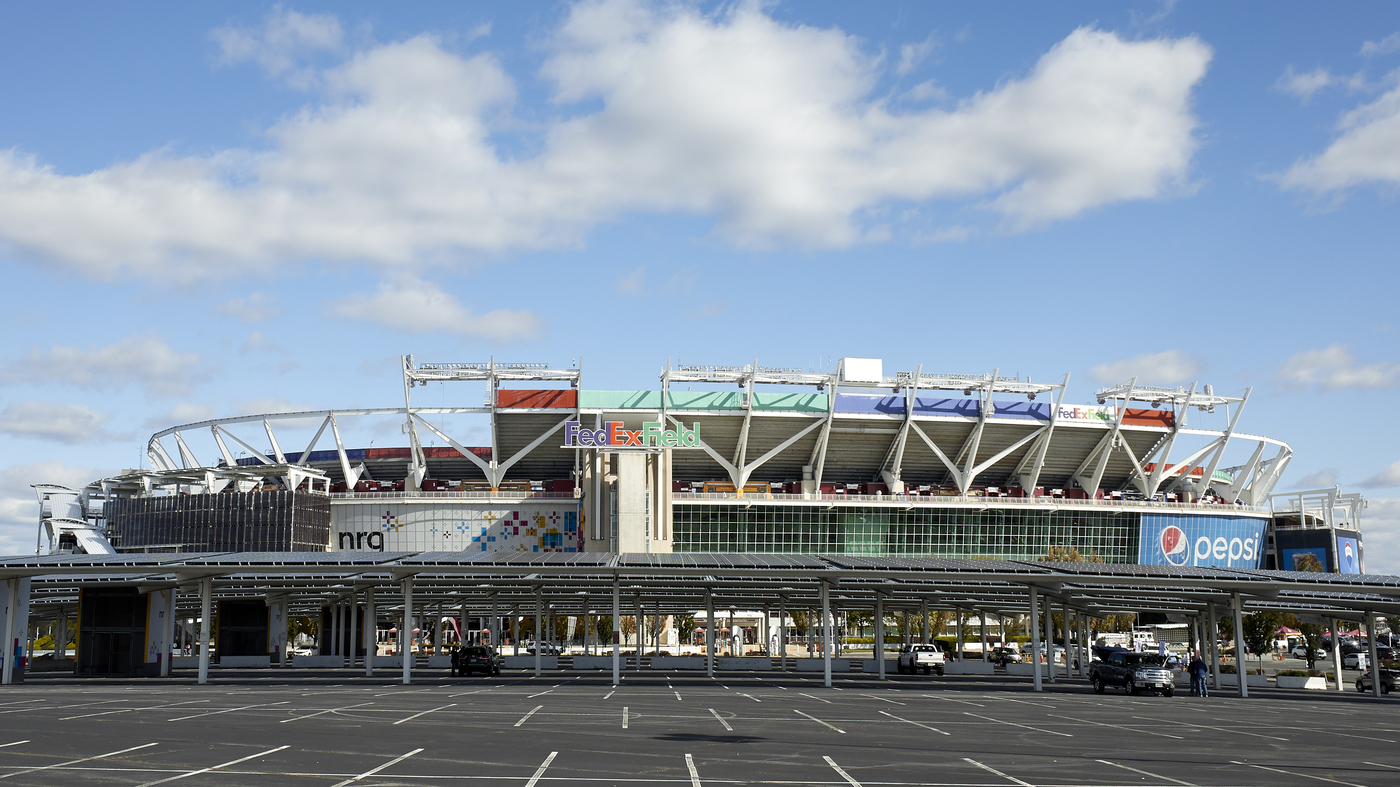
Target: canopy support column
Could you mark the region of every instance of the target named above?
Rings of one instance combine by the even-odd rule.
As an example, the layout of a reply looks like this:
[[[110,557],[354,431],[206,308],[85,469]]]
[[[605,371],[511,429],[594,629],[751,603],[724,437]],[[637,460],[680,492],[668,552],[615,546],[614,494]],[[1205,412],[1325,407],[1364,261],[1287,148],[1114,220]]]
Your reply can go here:
[[[542,628],[542,587],[537,585],[535,589],[534,630],[534,677],[541,677],[543,642],[544,638]]]
[[[14,668],[18,651],[18,644],[16,640],[17,623],[20,595],[20,588],[21,578],[17,577],[7,580],[7,595],[4,637],[3,672],[0,676],[0,684],[9,685],[14,683]],[[202,671],[200,683],[204,683]]]
[[[779,638],[780,660],[780,670],[785,673],[787,669],[787,653],[786,598],[782,597],[780,601],[779,610]]]
[[[413,660],[411,630],[413,626],[413,581],[411,577],[405,577],[402,582],[403,606],[403,614],[399,632],[399,648],[402,659],[402,673],[401,680],[404,685],[411,685],[411,666]]]
[[[828,688],[832,686],[831,658],[832,644],[832,627],[830,613],[829,584],[826,579],[822,579],[820,587],[820,597],[822,620],[823,642],[823,659],[824,685]]]
[[[1368,666],[1372,679],[1372,692],[1374,697],[1379,698],[1382,693],[1382,681],[1379,675],[1379,669],[1376,616],[1374,612],[1366,612],[1367,637],[1369,645]]]
[[[621,625],[620,602],[620,582],[616,577],[613,582],[612,595],[612,659],[613,687],[619,686],[621,669],[620,660],[620,646],[619,642]]]
[[[712,591],[707,587],[705,593],[707,619],[705,635],[706,668],[708,677],[714,677],[715,619],[715,612]]]
[[[198,684],[207,684],[209,667],[209,645],[212,610],[212,577],[205,577],[201,582],[201,611],[200,644],[198,679]],[[17,595],[12,591],[12,599]],[[5,665],[9,666],[8,658]]]
[[[1067,681],[1073,677],[1072,670],[1072,662],[1070,656],[1071,634],[1071,615],[1068,598],[1062,603],[1062,640],[1064,644],[1065,663],[1064,665],[1065,677]]]
[[[1340,650],[1339,632],[1338,631],[1337,620],[1334,618],[1330,620],[1330,629],[1332,649],[1332,655],[1337,688],[1338,692],[1345,692],[1345,687],[1342,678],[1342,660]]]
[[[1044,629],[1046,641],[1046,663],[1048,676],[1051,683],[1057,682],[1057,672],[1054,662],[1054,637],[1055,631],[1053,623],[1053,604],[1050,598],[1046,597],[1045,601],[1044,624]]]
[[[887,680],[884,647],[884,635],[883,594],[877,591],[875,601],[875,633],[874,652],[879,680]]]
[[[355,666],[360,645],[358,640],[359,630],[359,591],[352,587],[351,604],[348,609],[350,618],[348,665],[352,670]]]
[[[164,611],[160,618],[160,622],[163,627],[161,637],[160,673],[161,677],[169,677],[171,673],[171,661],[173,654],[173,636],[174,610],[176,591],[174,587],[163,592],[164,602]],[[54,642],[54,659],[60,658],[58,635]],[[65,626],[55,626],[55,635],[65,634],[58,629],[67,627],[65,622]],[[281,658],[285,653],[285,648],[280,648],[279,657],[279,667],[281,662]]]
[[[1214,602],[1207,604],[1209,623],[1209,642],[1212,677],[1212,689],[1220,691],[1219,641],[1219,625]]]
[[[1243,619],[1241,595],[1236,590],[1233,594],[1233,614],[1237,673],[1240,696],[1244,698],[1248,698],[1247,675],[1247,662],[1244,645],[1242,619]]]
[[[1030,586],[1028,623],[1031,630],[1032,656],[1033,690],[1037,692],[1042,691],[1042,674],[1039,668],[1041,655],[1041,647],[1039,617],[1038,596],[1037,590],[1034,585]]]
[[[364,661],[366,677],[373,677],[374,658],[377,654],[378,641],[377,636],[377,613],[375,599],[375,590],[373,586],[366,589],[366,606],[364,632],[365,645],[366,649]]]
[[[980,630],[981,661],[985,663],[989,661],[986,616],[985,610],[978,610]]]

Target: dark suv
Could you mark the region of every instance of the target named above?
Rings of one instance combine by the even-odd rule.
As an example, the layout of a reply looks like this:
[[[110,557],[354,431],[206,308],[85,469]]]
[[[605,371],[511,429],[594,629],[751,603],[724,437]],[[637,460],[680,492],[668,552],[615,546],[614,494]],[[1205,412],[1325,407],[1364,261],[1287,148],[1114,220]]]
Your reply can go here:
[[[1154,653],[1138,653],[1117,651],[1109,653],[1105,661],[1094,662],[1091,667],[1090,676],[1094,691],[1102,694],[1107,686],[1123,687],[1129,694],[1136,695],[1143,691],[1156,691],[1167,697],[1172,696],[1174,689],[1174,675],[1166,666],[1163,657]]]
[[[479,672],[485,675],[499,675],[503,666],[503,657],[492,648],[487,646],[465,646],[454,651],[452,655],[452,667],[454,677],[464,676]]]

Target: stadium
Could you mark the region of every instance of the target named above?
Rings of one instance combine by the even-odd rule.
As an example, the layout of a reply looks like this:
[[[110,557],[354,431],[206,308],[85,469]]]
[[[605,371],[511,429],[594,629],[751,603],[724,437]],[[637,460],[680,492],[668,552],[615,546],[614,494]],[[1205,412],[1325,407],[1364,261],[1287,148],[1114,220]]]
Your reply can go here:
[[[131,470],[75,490],[41,484],[41,532],[53,552],[106,542],[116,552],[264,551],[762,553],[1036,560],[1056,550],[1113,563],[1236,568],[1293,568],[1360,573],[1360,497],[1331,490],[1276,496],[1272,491],[1293,455],[1286,441],[1240,430],[1250,392],[1224,397],[1207,385],[1156,388],[1134,380],[1095,391],[1095,405],[1065,404],[1069,376],[1049,382],[990,374],[928,374],[921,367],[887,376],[879,359],[843,358],[830,373],[760,366],[665,366],[656,390],[612,391],[583,388],[581,369],[534,364],[419,364],[402,357],[403,406],[247,415],[173,426],[154,434],[146,447],[151,469]],[[348,448],[345,437],[370,421],[397,425],[407,447]],[[443,404],[425,407],[423,387],[442,383]],[[447,406],[467,395],[473,406]]]

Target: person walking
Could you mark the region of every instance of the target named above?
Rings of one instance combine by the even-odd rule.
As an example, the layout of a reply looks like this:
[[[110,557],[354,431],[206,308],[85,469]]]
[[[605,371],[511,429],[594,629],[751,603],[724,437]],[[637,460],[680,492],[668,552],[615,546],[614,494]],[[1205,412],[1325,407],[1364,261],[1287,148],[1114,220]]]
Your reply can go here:
[[[1191,696],[1208,697],[1208,684],[1207,680],[1208,668],[1199,651],[1197,651],[1187,669],[1191,679]]]

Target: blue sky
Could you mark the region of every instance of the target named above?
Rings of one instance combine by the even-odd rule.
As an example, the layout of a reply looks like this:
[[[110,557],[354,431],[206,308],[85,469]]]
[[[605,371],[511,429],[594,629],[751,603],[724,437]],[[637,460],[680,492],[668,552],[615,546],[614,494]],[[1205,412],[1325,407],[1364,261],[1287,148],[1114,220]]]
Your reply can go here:
[[[397,355],[437,361],[516,360],[567,365],[582,356],[588,388],[650,388],[667,359],[822,368],[841,356],[883,357],[886,368],[1072,377],[1069,402],[1131,376],[1162,385],[1209,381],[1220,392],[1254,391],[1240,428],[1290,441],[1297,453],[1282,488],[1337,484],[1367,493],[1368,561],[1392,552],[1400,519],[1400,433],[1393,415],[1400,380],[1396,192],[1400,179],[1400,10],[1392,4],[1349,4],[1346,12],[1305,4],[1101,3],[944,7],[930,3],[604,4],[173,4],[7,7],[0,30],[0,252],[7,342],[0,349],[0,544],[20,548],[34,533],[33,481],[79,482],[136,463],[152,430],[205,417],[301,407],[392,406],[400,396]],[[402,440],[384,427],[358,440]],[[436,394],[474,404],[478,391]]]

